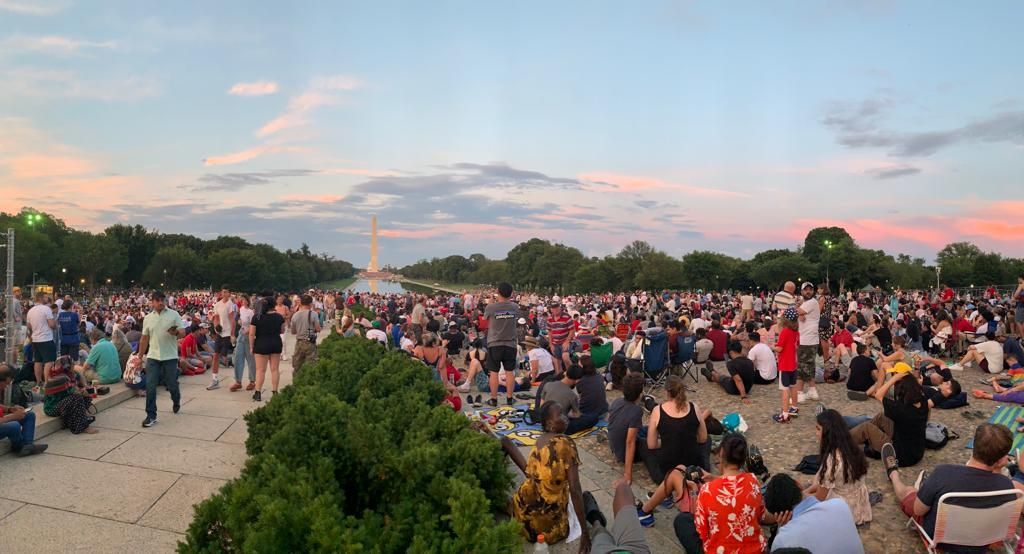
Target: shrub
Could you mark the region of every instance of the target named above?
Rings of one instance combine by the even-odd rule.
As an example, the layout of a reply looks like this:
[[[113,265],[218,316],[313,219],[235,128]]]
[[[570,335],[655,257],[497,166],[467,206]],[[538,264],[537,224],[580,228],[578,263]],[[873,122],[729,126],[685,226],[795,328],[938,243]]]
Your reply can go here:
[[[467,418],[440,404],[445,392],[426,366],[402,353],[386,352],[372,340],[332,336],[322,345],[320,361],[305,368],[292,385],[246,417],[250,429],[247,447],[250,456],[239,478],[226,485],[219,493],[198,506],[181,552],[482,552],[522,551],[521,526],[515,521],[496,522],[492,514],[505,508],[513,480],[498,443],[470,429]]]

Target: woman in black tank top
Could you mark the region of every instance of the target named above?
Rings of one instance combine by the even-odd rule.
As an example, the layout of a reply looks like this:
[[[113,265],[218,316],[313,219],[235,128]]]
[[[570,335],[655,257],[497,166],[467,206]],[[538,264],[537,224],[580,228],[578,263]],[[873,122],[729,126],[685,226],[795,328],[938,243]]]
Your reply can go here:
[[[668,401],[658,406],[652,411],[648,433],[648,448],[655,451],[662,476],[678,465],[704,465],[699,444],[707,443],[708,437],[706,425],[694,403],[687,401],[685,384],[679,376],[671,376],[667,382],[666,391],[669,397]]]

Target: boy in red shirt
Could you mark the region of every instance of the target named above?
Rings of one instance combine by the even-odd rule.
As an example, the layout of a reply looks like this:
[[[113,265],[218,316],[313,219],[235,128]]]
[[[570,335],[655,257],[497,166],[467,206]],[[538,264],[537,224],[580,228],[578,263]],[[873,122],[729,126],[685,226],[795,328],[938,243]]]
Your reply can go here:
[[[779,423],[788,423],[790,417],[798,414],[799,410],[797,406],[797,391],[794,387],[796,380],[797,358],[797,349],[799,337],[798,328],[798,312],[793,306],[785,310],[781,319],[782,329],[773,348],[778,357],[779,380],[781,392],[782,408],[780,413],[773,416],[773,420]]]

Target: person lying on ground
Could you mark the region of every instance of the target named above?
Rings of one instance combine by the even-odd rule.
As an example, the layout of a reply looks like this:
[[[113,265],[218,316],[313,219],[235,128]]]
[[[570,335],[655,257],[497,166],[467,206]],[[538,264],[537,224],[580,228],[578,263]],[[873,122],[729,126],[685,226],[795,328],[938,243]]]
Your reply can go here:
[[[626,552],[633,554],[647,554],[651,552],[647,544],[645,535],[634,513],[635,498],[629,485],[623,478],[615,482],[613,486],[615,490],[613,500],[614,519],[610,527],[606,526],[604,517],[596,507],[586,510],[587,523],[591,525],[589,533],[591,541],[590,553],[595,554],[608,554]],[[588,493],[584,493],[585,501],[594,499]]]
[[[965,465],[943,464],[936,466],[918,489],[904,483],[901,478],[899,468],[904,465],[899,462],[895,447],[890,442],[883,445],[881,453],[887,479],[891,482],[896,497],[904,514],[917,520],[930,536],[934,536],[936,521],[937,503],[944,494],[960,492],[985,492],[1005,490],[1015,488],[1010,479],[1001,473],[1008,463],[1008,456],[1014,439],[1010,430],[1000,424],[982,423],[977,428],[974,435],[974,445],[970,459]],[[969,505],[978,507],[995,506],[1007,501],[1008,497],[989,497]],[[940,548],[952,547],[958,552],[988,552],[988,547],[969,547],[939,544]]]
[[[795,480],[787,474],[775,474],[766,485],[764,495],[764,509],[780,527],[771,544],[771,552],[780,552],[784,549],[801,548],[813,553],[848,554],[863,554],[864,550],[851,509],[842,498],[822,499],[818,496],[806,495]]]
[[[1018,404],[1024,404],[1024,380],[1018,380],[1017,384],[1010,387],[1005,387],[1000,384],[998,377],[991,377],[990,382],[994,392],[990,393],[976,389],[971,393],[975,398],[993,400],[1000,402],[1006,402]],[[1012,377],[1015,373],[1019,376],[1022,369],[1015,355],[1010,354],[1006,356],[1007,361],[1010,365],[1010,371]]]
[[[756,369],[752,361],[742,355],[742,345],[737,341],[732,341],[728,347],[728,354],[730,358],[726,365],[728,376],[720,375],[714,370],[710,370],[706,367],[701,367],[701,372],[709,382],[717,382],[727,394],[740,396],[742,402],[746,402],[749,394],[754,384]]]

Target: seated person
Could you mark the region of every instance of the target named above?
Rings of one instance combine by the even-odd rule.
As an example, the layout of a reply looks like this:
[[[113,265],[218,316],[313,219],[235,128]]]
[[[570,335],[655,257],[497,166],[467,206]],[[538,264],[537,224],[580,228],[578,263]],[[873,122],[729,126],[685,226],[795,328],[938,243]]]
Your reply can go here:
[[[569,435],[593,427],[600,419],[598,414],[590,413],[581,413],[579,405],[579,398],[576,392],[572,389],[582,377],[582,369],[579,365],[573,364],[568,367],[560,380],[546,382],[541,389],[537,399],[543,413],[543,406],[551,402],[558,403],[568,418],[568,422],[565,433]]]
[[[212,367],[213,357],[216,355],[209,339],[210,323],[199,323],[200,332],[196,337],[197,348],[199,358],[203,360],[206,368]],[[366,326],[369,327],[369,322]]]
[[[848,554],[863,554],[864,549],[849,506],[841,497],[821,501],[815,496],[805,496],[796,481],[788,475],[779,473],[773,476],[766,485],[764,495],[764,510],[771,515],[780,526],[771,546],[772,553],[785,548],[803,548],[813,553]]]
[[[81,373],[87,382],[96,381],[101,384],[106,385],[116,383],[121,380],[122,372],[118,350],[104,335],[97,326],[89,333],[89,338],[94,344],[89,353],[84,364],[75,367],[75,371]]]
[[[23,457],[41,453],[47,449],[47,444],[34,444],[36,418],[34,413],[21,406],[6,406],[0,405],[0,440],[7,438],[11,443],[11,450],[16,456]],[[14,373],[7,364],[0,363],[0,398],[4,398],[7,388],[13,386]]]
[[[970,459],[965,465],[943,464],[936,466],[929,477],[922,482],[919,490],[903,483],[898,468],[904,464],[898,462],[894,446],[888,442],[882,449],[882,459],[887,477],[892,484],[897,499],[904,514],[917,520],[929,535],[933,537],[936,523],[937,504],[942,495],[953,492],[985,492],[1014,489],[1011,479],[1000,472],[1008,463],[1008,455],[1012,446],[1013,436],[1005,426],[989,423],[983,423],[978,426],[974,435],[974,445]],[[971,505],[980,508],[999,505],[1013,499],[1006,497],[990,497],[971,501]],[[940,549],[944,550],[953,546],[956,552],[988,552],[988,547],[974,547],[939,544]]]
[[[761,335],[756,332],[750,332],[744,334],[747,350],[745,356],[754,364],[756,371],[754,378],[754,383],[768,385],[773,384],[778,375],[778,369],[777,360],[775,354],[769,346],[761,342]]]
[[[842,364],[844,360],[852,358],[854,351],[854,344],[853,335],[844,327],[837,327],[838,331],[832,335],[830,339],[831,349],[829,358],[826,362],[826,367],[829,368]]]
[[[996,339],[994,332],[990,332],[985,335],[986,341],[969,346],[967,352],[959,362],[950,367],[951,370],[960,371],[966,368],[972,363],[977,363],[982,370],[991,373],[1000,373],[1003,369],[1004,356],[1003,347]]]
[[[188,334],[179,342],[179,367],[183,375],[198,375],[203,373],[207,370],[206,362],[200,357],[198,341],[203,331],[201,326],[193,323],[188,329]]]
[[[598,374],[589,354],[584,354],[579,357],[579,364],[582,369],[582,377],[577,383],[575,388],[580,398],[580,411],[585,414],[595,414],[601,417],[608,413],[608,403],[605,388],[604,378]]]
[[[756,373],[756,368],[751,360],[742,356],[742,345],[737,341],[733,341],[729,344],[728,351],[730,359],[726,366],[728,376],[720,375],[714,370],[710,370],[706,367],[701,368],[701,372],[709,382],[716,382],[724,389],[727,394],[740,396],[742,400],[746,400],[748,395],[754,384],[754,377]]]
[[[874,398],[883,404],[883,412],[851,428],[851,434],[855,445],[859,446],[867,444],[869,449],[866,453],[877,456],[882,445],[890,442],[894,444],[901,468],[917,464],[923,456],[925,448],[925,431],[929,414],[929,407],[918,382],[909,371],[902,371],[893,375],[875,393]],[[890,399],[886,395],[890,388],[894,388],[894,398]]]
[[[74,372],[71,359],[67,356],[60,356],[50,370],[49,377],[45,384],[44,413],[51,417],[60,417],[64,425],[73,434],[87,433],[94,434],[99,431],[89,426],[95,421],[95,417],[89,415],[88,411],[92,401],[91,397],[81,393],[85,387],[81,375]]]
[[[707,329],[702,327],[696,330],[695,361],[698,364],[706,364],[709,370],[712,366],[710,358],[714,344],[711,340],[707,338]]]
[[[869,348],[866,344],[856,343],[856,349],[857,355],[850,362],[850,374],[846,384],[847,390],[847,395],[850,400],[867,400],[874,393],[884,380],[885,372],[878,368],[874,360],[867,355]]]
[[[622,380],[622,396],[613,401],[609,410],[607,431],[609,446],[617,462],[624,463],[623,480],[629,484],[632,484],[632,467],[634,462],[642,460],[641,452],[646,451],[646,430],[643,426],[643,409],[639,403],[643,392],[644,378],[640,373],[630,373]]]
[[[707,331],[706,338],[712,342],[712,350],[710,356],[711,361],[725,361],[727,354],[727,346],[730,341],[730,337],[729,333],[723,330],[721,322],[716,320],[712,322],[710,330]]]
[[[718,477],[705,473],[702,486],[696,501],[692,519],[693,528],[685,524],[689,514],[679,514],[674,525],[677,537],[688,552],[699,552],[702,545],[703,552],[762,553],[767,545],[759,524],[764,514],[764,509],[760,483],[754,475],[744,470],[748,454],[748,446],[745,438],[738,434],[729,434],[723,438],[718,451]],[[696,537],[690,534],[695,531]]]
[[[598,553],[628,552],[634,554],[648,554],[652,552],[646,542],[646,538],[633,509],[636,501],[629,484],[623,478],[615,482],[613,486],[615,491],[613,501],[614,519],[611,526],[606,528],[604,515],[597,509],[595,500],[592,510],[589,505],[593,498],[589,493],[584,493],[584,501],[588,506],[586,513],[587,521],[591,526],[589,533],[590,537],[591,552]]]
[[[576,517],[581,523],[586,520],[584,512],[584,503],[579,476],[579,456],[573,439],[567,436],[566,415],[559,402],[548,402],[543,405],[540,416],[543,433],[526,458],[509,437],[501,437],[502,449],[523,472],[526,478],[511,499],[511,516],[521,523],[529,540],[536,541],[537,535],[544,534],[546,543],[556,543],[565,540],[569,533],[568,503],[571,496]],[[590,551],[590,534],[583,533],[580,545],[581,551]],[[570,366],[566,373],[571,372],[574,366]]]

